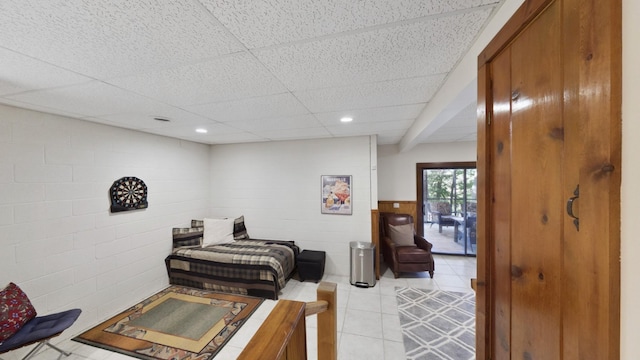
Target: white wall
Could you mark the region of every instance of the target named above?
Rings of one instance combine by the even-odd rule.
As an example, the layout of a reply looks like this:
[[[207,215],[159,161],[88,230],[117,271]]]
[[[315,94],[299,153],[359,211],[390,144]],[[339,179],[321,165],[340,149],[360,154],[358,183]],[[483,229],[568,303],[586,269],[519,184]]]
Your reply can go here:
[[[190,218],[201,216],[206,212],[209,194],[209,146],[0,105],[0,288],[11,281],[19,284],[32,300],[38,312],[44,314],[74,307],[82,308],[83,314],[66,336],[80,332],[168,285],[163,259],[171,252],[171,226],[188,225]],[[137,176],[148,185],[149,209],[109,214],[108,190],[113,182],[123,176]]]
[[[405,152],[400,152],[397,145],[384,145],[378,147],[378,196],[379,200],[415,201],[417,199],[416,168],[416,163],[453,162],[477,161],[477,142],[456,142],[449,143],[420,144]]]
[[[640,185],[638,181],[640,177],[640,143],[636,140],[640,132],[640,100],[640,69],[638,65],[640,61],[640,42],[636,39],[640,31],[640,2],[636,0],[623,0],[623,72],[623,99],[622,114],[623,120],[622,143],[622,174],[621,205],[621,277],[621,359],[626,360],[637,359],[640,352],[640,342],[637,337],[640,330],[640,283],[637,278],[640,273],[640,238],[640,223],[637,218],[640,213]]]
[[[212,216],[235,216],[244,215],[248,232],[252,238],[294,240],[303,249],[327,251],[326,274],[349,275],[349,241],[370,241],[370,161],[369,136],[333,139],[258,143],[213,146],[211,152],[211,171],[212,187],[211,192]],[[352,215],[333,215],[321,214],[321,175],[352,175]]]

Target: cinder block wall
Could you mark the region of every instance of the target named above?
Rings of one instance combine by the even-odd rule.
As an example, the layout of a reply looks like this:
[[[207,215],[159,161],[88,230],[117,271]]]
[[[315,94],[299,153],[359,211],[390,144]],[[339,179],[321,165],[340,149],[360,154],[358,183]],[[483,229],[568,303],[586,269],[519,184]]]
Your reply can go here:
[[[171,227],[188,225],[191,218],[204,216],[209,206],[210,179],[209,146],[102,125],[74,119],[0,105],[0,288],[11,281],[18,283],[29,295],[39,313],[43,314],[78,306],[84,310],[81,319],[64,335],[71,336],[166,286],[168,282],[163,260],[171,249]],[[108,190],[114,181],[124,176],[135,176],[146,182],[149,195],[149,209],[110,214]]]

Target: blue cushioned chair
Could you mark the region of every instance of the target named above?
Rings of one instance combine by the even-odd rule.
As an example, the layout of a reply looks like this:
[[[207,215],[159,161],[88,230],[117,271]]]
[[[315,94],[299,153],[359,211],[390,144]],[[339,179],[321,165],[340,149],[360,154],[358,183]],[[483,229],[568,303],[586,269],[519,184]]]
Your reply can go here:
[[[27,322],[18,332],[0,344],[0,354],[20,348],[31,344],[38,343],[22,360],[26,360],[30,358],[34,355],[45,345],[49,346],[60,353],[58,359],[71,354],[70,352],[66,352],[49,343],[49,339],[59,335],[74,323],[81,313],[81,309],[73,309],[68,311],[42,316],[36,317]]]

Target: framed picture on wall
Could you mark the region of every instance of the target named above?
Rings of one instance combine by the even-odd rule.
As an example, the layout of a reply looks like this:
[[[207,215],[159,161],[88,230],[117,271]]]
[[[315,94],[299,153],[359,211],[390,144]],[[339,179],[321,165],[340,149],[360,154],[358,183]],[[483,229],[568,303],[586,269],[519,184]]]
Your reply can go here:
[[[322,193],[321,214],[329,214],[352,215],[352,176],[348,175],[322,175],[321,178]]]

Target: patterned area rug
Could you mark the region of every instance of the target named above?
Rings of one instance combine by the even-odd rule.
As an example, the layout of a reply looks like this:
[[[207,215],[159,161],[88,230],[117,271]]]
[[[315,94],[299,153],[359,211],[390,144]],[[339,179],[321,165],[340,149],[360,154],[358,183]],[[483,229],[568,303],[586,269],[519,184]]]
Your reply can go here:
[[[78,336],[72,339],[79,342],[114,351],[142,359],[166,359],[199,360],[211,359],[250,316],[264,299],[237,295],[220,293],[177,286],[171,286],[164,290]]]
[[[475,294],[435,290],[429,290],[405,287],[397,287],[396,291],[398,307],[406,355],[409,360],[435,359],[460,360],[475,359]]]

